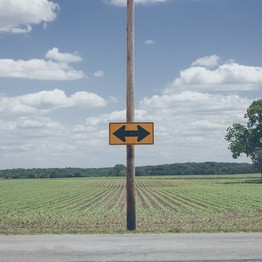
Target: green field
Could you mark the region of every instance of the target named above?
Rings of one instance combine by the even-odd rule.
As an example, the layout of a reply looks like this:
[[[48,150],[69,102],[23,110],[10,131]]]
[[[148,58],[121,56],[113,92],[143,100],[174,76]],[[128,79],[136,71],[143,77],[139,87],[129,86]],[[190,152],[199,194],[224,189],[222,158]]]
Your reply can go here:
[[[200,176],[168,177],[137,177],[137,232],[215,232],[262,231],[262,186],[259,175],[249,175]],[[125,232],[126,203],[125,194],[125,178],[75,178],[71,179],[43,179],[21,180],[0,180],[0,234],[6,234],[68,233],[120,233]]]

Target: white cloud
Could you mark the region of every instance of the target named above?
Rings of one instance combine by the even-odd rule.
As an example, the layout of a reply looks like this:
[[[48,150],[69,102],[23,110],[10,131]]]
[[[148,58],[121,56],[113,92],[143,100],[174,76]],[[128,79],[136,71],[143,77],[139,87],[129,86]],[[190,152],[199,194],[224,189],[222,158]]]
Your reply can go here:
[[[199,92],[186,91],[176,94],[170,94],[156,95],[152,97],[143,99],[140,103],[139,109],[136,109],[136,114],[135,121],[142,122],[152,121],[155,125],[155,145],[148,147],[136,147],[137,165],[152,164],[152,159],[154,159],[154,164],[193,161],[227,161],[231,159],[231,155],[227,148],[226,142],[224,139],[226,128],[234,122],[243,122],[243,116],[246,109],[252,101],[246,98],[242,98],[236,95],[211,94]],[[89,146],[97,145],[97,148],[104,148],[103,156],[113,154],[109,152],[118,153],[120,149],[113,146],[109,148],[105,146],[108,144],[108,124],[111,122],[125,122],[126,116],[126,111],[122,110],[96,116],[88,117],[85,122],[76,126],[73,131],[76,139],[78,139],[78,148],[84,147],[85,141],[92,137],[91,141],[87,141]]]
[[[199,112],[212,115],[214,112],[218,112],[223,113],[237,110],[243,112],[243,105],[247,106],[250,101],[249,99],[243,98],[237,95],[232,95],[212,94],[197,92],[188,91],[184,91],[180,93],[169,94],[159,95],[161,96],[156,95],[150,98],[144,98],[140,104],[143,109],[147,109],[147,111],[154,110],[164,110],[168,109],[173,114],[174,112],[181,113],[189,113],[193,115],[198,114]],[[160,118],[167,117],[160,114]]]
[[[58,4],[57,4],[52,1],[46,0],[0,0],[0,32],[19,33],[29,33],[32,29],[31,25],[36,24],[45,23],[53,21],[56,17],[56,13],[59,8]]]
[[[16,126],[17,128],[32,129],[48,128],[53,129],[61,128],[62,126],[59,122],[52,120],[51,119],[47,117],[37,116],[30,117],[26,116],[27,117],[22,117],[18,118],[16,122]]]
[[[99,70],[95,72],[94,71],[94,76],[97,77],[104,77],[104,72],[105,71]]]
[[[54,157],[59,154],[64,150],[64,152],[68,152],[65,141],[68,134],[66,126],[48,117],[36,116],[23,116],[12,119],[12,121],[8,120],[0,120],[0,132],[1,140],[0,151],[2,158],[1,160],[2,168],[4,163],[9,161],[11,158],[13,167],[21,166],[22,167],[34,167],[34,165],[38,166],[39,160],[40,158],[45,159],[49,162],[50,161],[49,156]],[[46,167],[46,163],[42,165]],[[6,167],[10,169],[10,166]]]
[[[135,0],[135,4],[149,4],[164,3],[170,0]],[[113,5],[118,6],[126,6],[126,0],[103,0],[106,2]]]
[[[206,56],[198,59],[192,63],[193,68],[194,67],[197,66],[201,66],[209,68],[212,68],[218,65],[220,60],[220,57],[216,55],[211,55],[213,56]]]
[[[10,32],[15,34],[22,33],[28,33],[32,31],[32,27],[29,25],[23,25],[25,26],[16,27],[11,29]],[[1,28],[0,31],[1,33]]]
[[[70,98],[72,101],[73,105],[77,106],[94,107],[98,107],[105,106],[106,104],[106,100],[94,93],[87,92],[85,91],[80,91],[82,92],[77,92],[74,94],[70,96]]]
[[[71,62],[76,62],[81,60],[81,57],[75,54],[65,53],[60,53],[57,48],[53,48],[47,52],[46,57],[50,59],[51,58],[56,61],[40,59],[19,60],[7,59],[0,59],[0,77],[9,77],[22,78],[44,80],[72,80],[84,78],[86,76],[82,71],[73,69],[68,63]]]
[[[227,161],[232,158],[224,138],[226,128],[234,122],[243,120],[244,111],[251,102],[251,100],[237,96],[218,95],[187,91],[179,94],[153,96],[142,100],[140,104],[140,108],[136,110],[136,121],[151,121],[155,123],[155,146],[136,147],[136,158],[137,165],[152,164],[154,158],[154,164],[193,161]],[[108,123],[113,122],[125,122],[126,112],[122,110],[96,116],[89,116],[84,122],[77,124],[60,123],[53,119],[36,114],[19,116],[12,120],[4,118],[0,119],[0,128],[1,142],[0,151],[2,156],[1,161],[5,161],[12,158],[17,166],[32,167],[32,163],[38,167],[47,165],[56,167],[61,166],[111,166],[118,163],[125,163],[125,152],[124,147],[108,146]],[[51,103],[51,107],[73,105],[71,98],[79,103],[78,99],[66,96],[60,91],[56,91],[46,97],[47,93],[43,94],[35,101],[30,97],[25,97],[23,103],[39,110],[43,104]],[[9,100],[10,107],[14,105]],[[55,96],[58,100],[54,101]],[[26,162],[29,157],[30,161]]]
[[[225,88],[227,70],[231,84],[248,85],[244,82],[250,79],[251,86],[259,83],[259,75],[255,75],[254,67],[250,67],[233,63],[225,63],[211,70],[209,66],[203,64],[206,59],[197,61],[203,65],[189,68],[200,70],[201,81],[186,85],[182,80],[186,80],[186,76],[178,78],[182,82],[178,83],[175,90],[170,88],[167,92],[142,99],[136,111],[136,121],[144,122],[151,121],[155,123],[155,142],[153,146],[136,147],[136,165],[143,165],[152,164],[152,159],[155,164],[194,161],[231,161],[232,157],[224,137],[228,126],[235,122],[245,123],[243,116],[248,106],[252,103],[252,99],[219,91]],[[108,123],[113,122],[125,122],[126,116],[126,110],[118,110],[96,115],[92,109],[92,115],[83,114],[86,118],[75,124],[64,121],[60,122],[45,116],[57,116],[51,111],[62,108],[105,106],[109,102],[95,94],[82,91],[69,95],[58,89],[50,91],[43,91],[22,96],[12,97],[1,96],[0,101],[0,141],[1,165],[9,159],[15,159],[18,166],[32,167],[32,163],[37,166],[98,166],[111,166],[118,163],[125,163],[125,147],[108,146]],[[207,81],[215,82],[217,92],[208,92],[214,88],[208,88]],[[200,91],[204,83],[205,91]],[[212,72],[218,79],[212,77]],[[238,161],[248,161],[243,158]],[[210,74],[208,79],[205,73]]]
[[[173,81],[167,89],[165,93],[169,93],[177,92],[182,90],[203,91],[207,92],[210,91],[230,91],[234,90],[237,91],[256,90],[262,88],[262,67],[249,66],[243,65],[233,62],[228,62],[214,68],[215,69],[210,69],[202,66],[204,65],[209,66],[214,65],[217,59],[216,58],[212,59],[206,58],[199,59],[192,64],[197,65],[203,64],[200,66],[194,66],[181,71],[180,76]]]
[[[111,122],[126,122],[126,110],[121,110],[119,111],[114,111],[107,114],[103,114],[95,117],[88,117],[85,121],[85,125],[90,126],[99,126],[99,129],[103,128],[104,126],[109,124]],[[135,112],[135,117],[136,121],[143,121],[147,114],[145,110],[136,109]]]
[[[147,116],[146,120],[154,121],[155,125],[155,141],[157,148],[158,159],[163,163],[167,162],[204,161],[227,161],[232,157],[227,147],[226,141],[224,139],[226,128],[236,122],[243,122],[243,116],[247,107],[251,104],[252,100],[235,95],[211,94],[189,91],[185,91],[180,93],[166,94],[143,99],[140,104],[140,108],[145,111]]]
[[[155,44],[155,41],[151,40],[146,40],[145,43],[146,45],[150,45]]]
[[[62,62],[69,63],[82,61],[82,58],[75,52],[74,54],[68,53],[61,53],[57,47],[54,47],[46,53],[45,57],[48,59],[57,61]]]
[[[13,97],[6,97],[4,96],[0,97],[0,115],[21,115],[40,113],[46,113],[54,110],[59,108],[72,107],[78,106],[91,108],[94,107],[101,107],[106,105],[106,100],[96,94],[84,91],[74,93],[70,96],[67,96],[63,90],[55,89],[51,91],[40,91],[40,92]]]

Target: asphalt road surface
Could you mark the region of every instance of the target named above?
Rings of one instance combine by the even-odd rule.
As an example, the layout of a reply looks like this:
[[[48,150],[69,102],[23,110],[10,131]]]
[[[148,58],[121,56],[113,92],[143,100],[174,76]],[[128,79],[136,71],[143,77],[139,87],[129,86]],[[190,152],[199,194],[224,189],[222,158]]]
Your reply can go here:
[[[136,234],[114,235],[48,235],[26,236],[0,236],[0,262],[71,262],[94,261],[191,261],[221,261],[240,262],[244,261],[251,262],[262,261],[262,233],[229,233],[225,234],[220,233],[216,234]]]

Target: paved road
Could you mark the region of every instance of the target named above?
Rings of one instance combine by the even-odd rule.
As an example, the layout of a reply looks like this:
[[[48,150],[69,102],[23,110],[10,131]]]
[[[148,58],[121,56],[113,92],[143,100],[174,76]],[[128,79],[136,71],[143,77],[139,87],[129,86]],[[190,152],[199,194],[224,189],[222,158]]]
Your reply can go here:
[[[50,235],[28,236],[0,236],[0,262],[70,262],[93,261],[191,261],[228,261],[232,262],[241,261],[246,261],[251,262],[262,261],[262,233],[250,233],[224,234],[221,233],[217,234],[148,234],[108,235]]]

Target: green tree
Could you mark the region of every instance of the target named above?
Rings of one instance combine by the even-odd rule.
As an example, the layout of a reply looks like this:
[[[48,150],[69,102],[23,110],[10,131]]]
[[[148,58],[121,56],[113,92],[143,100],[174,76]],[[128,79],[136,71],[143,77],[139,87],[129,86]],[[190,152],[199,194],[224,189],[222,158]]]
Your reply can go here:
[[[247,110],[247,113],[243,116],[248,120],[246,126],[239,123],[234,123],[233,126],[227,129],[227,133],[225,137],[226,140],[229,144],[229,149],[231,150],[233,158],[238,158],[242,154],[246,154],[246,156],[251,158],[252,162],[255,164],[260,165],[261,175],[262,180],[262,171],[261,167],[262,163],[262,107],[262,99],[251,102],[252,103]]]
[[[125,166],[121,164],[118,164],[114,166],[112,170],[112,176],[125,176],[126,172],[126,168]]]
[[[262,149],[256,149],[255,154],[255,159],[254,163],[259,169],[260,167],[261,179],[262,181]]]

